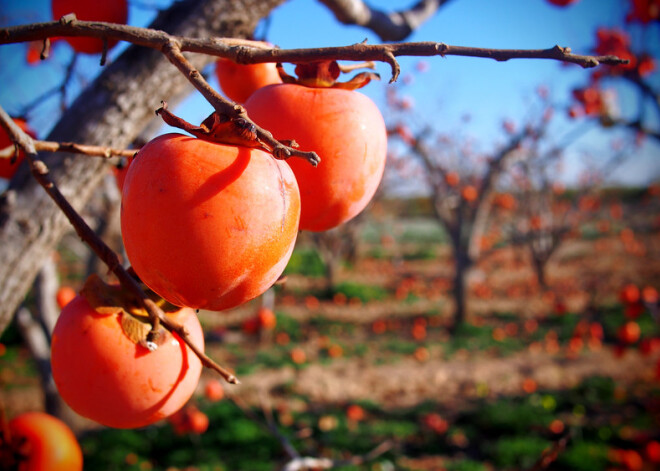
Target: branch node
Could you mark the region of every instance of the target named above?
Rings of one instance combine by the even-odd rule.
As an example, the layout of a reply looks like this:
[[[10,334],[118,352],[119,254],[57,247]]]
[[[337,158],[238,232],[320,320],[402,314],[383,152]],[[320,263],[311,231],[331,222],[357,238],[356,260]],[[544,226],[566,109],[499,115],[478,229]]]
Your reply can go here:
[[[48,175],[49,171],[48,168],[44,162],[40,160],[34,160],[33,163],[33,167],[35,172],[36,172],[40,175],[44,176]]]
[[[40,59],[43,60],[47,59],[50,53],[50,44],[51,46],[50,37],[49,39],[48,37],[43,40],[43,44],[42,49],[40,55]]]
[[[438,54],[439,55],[444,58],[446,53],[448,49],[448,45],[444,43],[435,43],[435,49]]]
[[[63,16],[59,19],[59,22],[64,25],[73,23],[78,20],[75,13],[70,13]]]

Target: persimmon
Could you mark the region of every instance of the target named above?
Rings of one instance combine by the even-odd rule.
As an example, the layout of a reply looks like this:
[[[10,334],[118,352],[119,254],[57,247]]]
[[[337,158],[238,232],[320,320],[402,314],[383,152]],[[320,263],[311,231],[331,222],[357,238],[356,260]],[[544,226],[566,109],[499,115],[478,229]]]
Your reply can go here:
[[[217,61],[215,69],[215,73],[221,88],[225,95],[232,100],[238,103],[245,103],[252,94],[257,90],[268,85],[282,83],[282,82],[275,63],[242,64],[238,64],[228,59],[222,58]]]
[[[432,412],[424,415],[422,419],[423,423],[430,429],[435,433],[440,434],[440,435],[446,433],[449,427],[448,421],[441,416],[441,415],[437,413]]]
[[[209,401],[216,402],[220,400],[225,396],[224,389],[221,383],[216,379],[211,379],[206,382],[204,389],[204,395]]]
[[[629,321],[619,328],[618,334],[619,340],[625,344],[632,344],[638,341],[641,335],[641,330],[638,323],[634,321]]]
[[[0,468],[5,469],[17,469],[23,471],[81,471],[83,467],[83,456],[79,443],[70,428],[58,418],[42,412],[25,412],[13,418],[8,424],[9,437],[5,437],[0,432],[0,448],[5,449],[9,452],[1,454]]]
[[[11,158],[0,158],[0,178],[11,179],[16,172],[20,164],[25,159],[25,154],[21,149],[13,163]],[[36,135],[32,129],[28,126],[26,121],[20,118],[15,118],[14,121],[20,128],[35,139]],[[0,127],[0,150],[12,145],[12,142],[4,129]]]
[[[456,172],[447,172],[445,176],[445,180],[448,185],[452,187],[454,187],[458,185],[460,181],[460,177],[458,173]]]
[[[83,21],[98,21],[121,24],[126,24],[128,19],[128,4],[127,0],[107,0],[99,2],[80,0],[52,0],[51,6],[53,19],[58,21],[61,17],[73,12],[77,19]],[[103,52],[103,40],[98,38],[86,37],[65,37],[64,39],[68,42],[75,51],[87,54],[97,54]],[[118,42],[115,40],[108,40],[107,45],[108,49],[113,47]]]
[[[265,292],[280,276],[289,260],[296,240],[300,210],[300,197],[295,177],[288,166],[262,150],[232,145],[219,144],[178,134],[166,134],[153,139],[141,149],[129,168],[122,193],[121,224],[124,245],[133,269],[145,284],[172,304],[218,311],[237,306]]]
[[[355,421],[361,421],[365,419],[366,415],[365,410],[360,406],[356,404],[352,404],[347,407],[346,412],[346,416],[348,420]]]
[[[639,302],[641,296],[641,292],[638,286],[634,284],[630,283],[624,286],[620,292],[619,296],[622,303],[627,304],[633,304]]]
[[[276,316],[272,309],[263,306],[258,309],[257,315],[259,326],[263,329],[267,330],[271,330],[275,328],[277,321]]]
[[[467,185],[462,188],[461,195],[466,201],[471,202],[475,201],[478,197],[478,192],[476,188],[472,185]]]
[[[317,82],[311,80],[303,85],[292,83],[286,83],[267,86],[256,91],[245,104],[248,114],[256,123],[272,132],[277,139],[294,139],[303,151],[316,151],[321,160],[316,168],[302,159],[291,159],[287,160],[298,181],[301,197],[300,230],[324,231],[346,222],[362,211],[371,200],[381,180],[385,166],[387,145],[387,133],[382,115],[371,99],[357,91],[340,88],[316,88]]]
[[[202,365],[195,353],[176,335],[163,330],[157,348],[151,352],[143,340],[150,327],[139,311],[104,305],[105,301],[121,288],[87,283],[80,294],[64,307],[54,327],[51,348],[51,363],[54,381],[63,400],[77,413],[104,425],[116,428],[136,428],[151,424],[172,414],[181,408],[193,394],[200,378]],[[174,322],[184,326],[194,344],[203,351],[204,343],[203,333],[198,318],[190,307],[172,311],[166,310],[166,315]]]
[[[58,305],[61,309],[69,303],[76,295],[76,291],[72,287],[68,286],[62,286],[57,290],[56,295],[56,301]]]

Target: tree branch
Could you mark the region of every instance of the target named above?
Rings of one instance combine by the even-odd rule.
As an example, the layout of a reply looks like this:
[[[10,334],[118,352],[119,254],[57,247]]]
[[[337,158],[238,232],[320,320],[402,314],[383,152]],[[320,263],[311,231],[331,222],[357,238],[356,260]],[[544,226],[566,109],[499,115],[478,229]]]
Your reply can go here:
[[[361,0],[320,0],[334,15],[338,21],[345,24],[362,26],[375,32],[382,41],[401,41],[405,39],[423,23],[436,13],[439,8],[449,1],[447,0],[421,0],[408,9],[388,13],[368,5]]]
[[[110,147],[80,144],[68,142],[58,142],[34,140],[34,147],[36,152],[63,152],[93,156],[98,156],[106,158],[119,157],[133,157],[137,152],[137,150],[131,149],[115,149]],[[15,151],[15,146],[9,146],[0,150],[0,158],[11,158]]]
[[[570,48],[557,46],[547,49],[499,49],[453,46],[438,42],[419,42],[370,45],[363,43],[337,47],[292,49],[288,50],[266,47],[261,43],[225,38],[211,38],[201,39],[170,35],[162,31],[125,25],[99,22],[90,22],[74,20],[69,22],[50,22],[17,26],[0,29],[0,45],[5,44],[38,40],[56,36],[86,36],[127,41],[137,45],[162,50],[176,44],[179,51],[200,53],[228,58],[242,64],[268,62],[284,62],[299,63],[325,60],[378,61],[390,64],[392,71],[391,83],[397,80],[400,70],[395,56],[447,56],[451,55],[486,58],[502,61],[513,59],[548,59],[578,64],[585,68],[595,67],[601,64],[620,65],[629,62],[613,55],[597,56],[572,54]]]
[[[285,145],[274,138],[271,133],[254,123],[248,116],[244,108],[225,99],[208,84],[200,72],[194,68],[182,53],[176,42],[171,41],[163,48],[163,52],[166,56],[190,81],[214,108],[219,115],[226,116],[232,120],[241,119],[253,126],[260,142],[266,144],[274,156],[279,159],[286,159],[293,156],[304,158],[315,166],[320,162],[319,156],[313,151],[301,151],[291,146]]]

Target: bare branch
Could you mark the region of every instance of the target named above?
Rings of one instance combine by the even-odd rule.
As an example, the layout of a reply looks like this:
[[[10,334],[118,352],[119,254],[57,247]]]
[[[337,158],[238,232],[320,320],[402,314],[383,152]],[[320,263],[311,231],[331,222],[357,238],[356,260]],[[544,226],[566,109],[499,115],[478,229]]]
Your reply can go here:
[[[436,13],[435,12],[449,0],[421,0],[407,10],[385,12],[368,5],[361,0],[320,0],[335,16],[337,20],[344,24],[358,25],[371,30],[378,35],[382,41],[403,41],[423,23]]]
[[[35,140],[34,143],[35,151],[39,152],[43,151],[48,152],[63,152],[108,158],[117,157],[133,157],[137,152],[137,150],[131,149],[116,149],[102,146],[88,145],[66,142],[43,141]],[[14,153],[14,146],[9,146],[0,150],[0,158],[10,158]]]
[[[601,64],[620,65],[629,62],[614,56],[594,56],[573,54],[569,48],[557,46],[547,49],[497,49],[455,46],[437,42],[419,42],[370,45],[363,43],[338,47],[291,49],[265,48],[262,42],[221,38],[198,39],[170,35],[162,31],[117,24],[74,20],[68,23],[53,22],[23,25],[0,29],[0,44],[4,44],[40,40],[55,36],[86,36],[127,41],[137,45],[163,50],[175,44],[179,52],[193,52],[229,58],[238,63],[284,62],[299,63],[327,60],[378,61],[389,63],[392,68],[391,82],[398,78],[398,64],[392,59],[397,56],[447,56],[451,55],[488,58],[503,62],[512,59],[546,59],[574,63],[590,69]]]
[[[213,107],[219,115],[228,117],[231,121],[240,119],[250,124],[255,130],[259,141],[269,147],[274,157],[281,159],[286,159],[293,156],[301,157],[309,161],[312,165],[316,166],[320,160],[319,156],[314,152],[301,151],[291,146],[287,146],[273,137],[271,133],[250,120],[244,108],[225,99],[208,84],[201,73],[193,67],[183,55],[177,43],[171,40],[163,49],[163,54],[182,72]]]

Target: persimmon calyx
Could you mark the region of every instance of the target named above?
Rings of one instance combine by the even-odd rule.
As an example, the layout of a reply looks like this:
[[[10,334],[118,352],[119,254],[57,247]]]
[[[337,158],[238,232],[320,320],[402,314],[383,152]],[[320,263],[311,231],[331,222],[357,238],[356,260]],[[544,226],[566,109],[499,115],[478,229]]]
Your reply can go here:
[[[365,86],[372,80],[380,80],[380,76],[376,73],[372,72],[361,72],[345,82],[336,81],[343,71],[342,67],[334,60],[327,60],[313,62],[296,64],[295,71],[297,78],[286,73],[281,63],[277,64],[278,71],[283,82],[305,86],[312,88],[335,88],[351,90],[356,90]],[[368,63],[364,67],[371,67]]]
[[[114,315],[118,316],[123,332],[132,342],[142,345],[151,351],[155,350],[166,341],[168,334],[164,328],[160,327],[157,331],[153,331],[148,314],[135,297],[119,285],[111,285],[104,282],[98,275],[93,274],[88,277],[80,293],[98,314],[106,316]],[[148,296],[153,299],[166,314],[178,311],[180,308],[169,303],[156,295],[152,291],[144,289]]]
[[[287,148],[297,148],[298,144],[293,140],[279,140],[279,145],[271,147],[259,138],[256,125],[243,118],[231,118],[213,111],[198,127],[175,115],[168,110],[166,102],[162,102],[162,106],[156,112],[165,122],[171,126],[181,129],[201,139],[212,142],[261,149],[281,160],[291,156]],[[271,134],[265,131],[266,136],[272,138]]]

